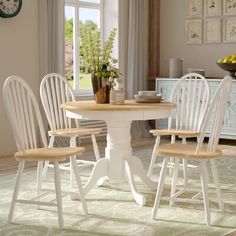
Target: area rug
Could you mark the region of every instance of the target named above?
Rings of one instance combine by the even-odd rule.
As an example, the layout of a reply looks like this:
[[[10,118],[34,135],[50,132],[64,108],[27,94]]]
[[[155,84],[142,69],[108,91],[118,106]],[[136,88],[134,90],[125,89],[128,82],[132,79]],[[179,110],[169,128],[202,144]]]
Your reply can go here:
[[[14,217],[14,223],[8,225],[7,218],[15,179],[15,175],[6,175],[0,177],[0,236],[38,236],[42,235],[47,236],[53,235],[58,236],[70,236],[109,235],[150,236],[154,235],[159,236],[202,236],[206,235],[215,236],[225,235],[236,230],[236,159],[229,155],[221,158],[217,161],[225,206],[225,212],[222,213],[218,208],[215,191],[210,183],[209,192],[212,222],[212,226],[209,227],[205,225],[203,206],[202,204],[197,204],[175,203],[173,207],[170,207],[168,202],[162,200],[158,213],[157,220],[151,220],[151,213],[155,196],[155,192],[148,189],[138,178],[136,180],[138,190],[147,198],[147,203],[144,207],[136,204],[129,190],[128,184],[112,184],[108,183],[101,187],[95,186],[86,196],[89,211],[89,215],[84,215],[80,201],[72,201],[67,197],[63,198],[64,223],[65,229],[60,231],[58,226],[56,209],[45,208],[38,210],[36,206],[30,205],[17,204]],[[28,198],[34,196],[35,188],[36,170],[30,170],[25,172],[21,188],[21,197]],[[189,168],[189,175],[191,176],[190,187],[190,192],[186,195],[194,194],[194,191],[200,188],[200,184],[198,168]],[[147,169],[151,154],[151,148],[140,150],[134,153],[141,159],[146,169]],[[69,174],[65,171],[61,171],[62,181],[62,190],[68,190]],[[50,170],[44,186],[48,188],[53,188],[53,181],[52,170]],[[81,170],[82,180],[85,184],[91,172],[91,168]],[[163,195],[169,195],[170,189],[170,178],[167,179]],[[157,179],[159,174],[160,169],[157,169],[154,178]],[[211,178],[209,174],[210,182]]]

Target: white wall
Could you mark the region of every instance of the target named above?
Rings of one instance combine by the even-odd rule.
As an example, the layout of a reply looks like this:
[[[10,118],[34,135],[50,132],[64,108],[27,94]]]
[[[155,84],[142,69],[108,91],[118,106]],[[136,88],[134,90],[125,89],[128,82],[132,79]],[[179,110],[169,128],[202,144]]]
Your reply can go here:
[[[4,81],[9,75],[16,74],[24,78],[30,85],[38,97],[39,91],[39,57],[38,44],[39,46],[38,37],[38,0],[24,0],[21,11],[16,17],[7,19],[0,18],[0,89],[0,156],[12,154],[16,149],[10,126],[4,110],[2,96],[2,89]]]
[[[213,77],[221,77],[229,73],[220,69],[216,64],[217,59],[231,54],[236,53],[236,44],[215,44],[187,45],[185,42],[185,19],[186,14],[185,7],[186,0],[161,0],[160,19],[161,23],[160,28],[160,72],[161,76],[168,76],[168,68],[169,58],[173,57],[177,57],[184,58],[184,73],[188,67],[189,68],[205,69],[206,76]]]

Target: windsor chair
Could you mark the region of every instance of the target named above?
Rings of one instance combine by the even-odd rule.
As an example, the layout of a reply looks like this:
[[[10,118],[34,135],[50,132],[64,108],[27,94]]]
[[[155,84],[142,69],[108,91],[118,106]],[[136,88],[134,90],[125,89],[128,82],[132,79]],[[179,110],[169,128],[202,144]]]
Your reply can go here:
[[[197,137],[200,133],[202,126],[203,120],[207,111],[209,103],[210,95],[209,86],[207,80],[202,75],[195,73],[190,73],[183,76],[175,85],[172,90],[170,98],[170,102],[174,102],[176,104],[176,108],[168,120],[168,129],[160,130],[149,130],[156,138],[155,144],[153,150],[148,172],[148,176],[151,177],[154,169],[160,165],[160,163],[156,163],[157,155],[156,151],[160,145],[161,137],[171,135],[171,144],[175,143],[177,135],[182,139],[182,143],[186,143],[187,138]],[[169,165],[170,169],[170,175],[174,173],[171,191],[171,195],[174,195],[176,190],[176,181],[180,164],[179,163],[179,159],[175,159],[171,158],[171,161]],[[183,161],[183,168],[184,182],[182,191],[185,191],[187,184],[187,161],[185,158]],[[173,201],[170,201],[170,205],[173,205]]]
[[[211,218],[210,214],[208,196],[207,161],[210,161],[211,165],[212,174],[215,186],[219,205],[220,209],[223,210],[224,206],[219,185],[218,174],[217,167],[216,169],[215,159],[221,156],[221,151],[217,147],[218,143],[223,120],[228,97],[230,92],[232,81],[232,77],[226,76],[221,82],[216,92],[215,93],[209,108],[206,115],[203,119],[201,131],[199,135],[196,143],[179,143],[163,144],[158,147],[156,151],[157,155],[160,155],[164,157],[164,159],[159,179],[159,183],[152,213],[152,218],[155,219],[156,217],[164,185],[167,170],[167,166],[169,162],[170,158],[174,156],[176,159],[193,160],[198,162],[200,166],[200,170],[201,184],[203,199],[206,222],[207,226],[211,224]],[[182,190],[174,195],[163,199],[178,201],[184,201],[189,202],[198,203],[202,200],[197,199],[200,195],[200,193],[195,195],[192,199],[185,199],[177,197],[184,192]],[[207,144],[203,144],[204,139],[208,122],[212,117],[212,123],[210,129],[210,136]]]
[[[62,207],[62,200],[61,183],[58,163],[72,156],[72,168],[74,172],[75,179],[82,204],[84,212],[87,214],[87,206],[84,197],[78,168],[76,168],[76,161],[74,156],[82,154],[84,151],[84,147],[70,148],[48,148],[47,140],[38,103],[29,85],[19,76],[11,76],[6,79],[3,88],[3,95],[4,103],[14,135],[18,151],[15,154],[15,159],[19,162],[19,166],[18,170],[9,214],[8,221],[12,222],[16,203],[43,205],[57,207],[59,226],[62,229],[64,225]],[[26,161],[38,161],[37,174],[37,196],[31,199],[19,199],[18,195],[25,164]],[[54,179],[55,185],[56,201],[41,201],[41,198],[52,191],[45,192],[42,188],[42,176],[43,162],[46,161],[52,161],[54,168]]]
[[[73,90],[67,81],[64,77],[56,73],[52,73],[47,75],[42,79],[40,87],[40,95],[43,106],[47,119],[49,123],[50,129],[48,133],[50,137],[49,147],[53,147],[54,143],[55,137],[66,137],[70,139],[70,147],[76,147],[76,138],[82,136],[87,135],[91,136],[96,161],[80,160],[75,160],[80,167],[90,165],[94,165],[100,158],[98,146],[96,140],[95,135],[100,133],[103,130],[100,128],[90,128],[80,127],[79,120],[77,119],[72,119],[67,117],[65,109],[61,108],[61,104],[66,102],[75,101],[75,96]],[[70,183],[72,188],[73,177],[73,173],[71,169],[70,163],[64,163],[59,166],[62,168],[70,171]],[[45,164],[43,176],[45,178],[49,164],[48,160]],[[72,126],[74,122],[74,127]]]

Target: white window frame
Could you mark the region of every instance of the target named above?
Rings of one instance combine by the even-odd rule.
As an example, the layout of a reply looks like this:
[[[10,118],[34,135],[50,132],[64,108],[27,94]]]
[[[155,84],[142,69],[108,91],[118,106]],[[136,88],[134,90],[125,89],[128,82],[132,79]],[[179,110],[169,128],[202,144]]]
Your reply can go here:
[[[84,8],[100,10],[100,28],[102,33],[104,29],[103,27],[104,9],[104,5],[103,0],[100,0],[100,3],[93,3],[77,0],[65,0],[65,7],[68,6],[74,7],[74,16],[73,33],[74,31],[73,40],[73,76],[74,74],[73,88],[78,96],[88,96],[93,94],[92,88],[90,89],[80,89],[79,82],[80,84],[79,78],[80,72],[79,67],[80,69],[80,57],[76,56],[77,55],[75,54],[80,55],[80,45],[78,33],[79,31],[79,8]]]

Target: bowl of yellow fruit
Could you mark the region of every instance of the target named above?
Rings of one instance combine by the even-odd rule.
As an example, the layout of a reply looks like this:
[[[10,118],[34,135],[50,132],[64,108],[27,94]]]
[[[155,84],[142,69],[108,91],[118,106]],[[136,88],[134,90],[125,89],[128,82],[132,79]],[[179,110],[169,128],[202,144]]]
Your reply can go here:
[[[234,55],[230,55],[218,60],[217,63],[218,66],[222,69],[229,72],[231,77],[234,77],[232,78],[236,79],[236,54],[232,54]]]

